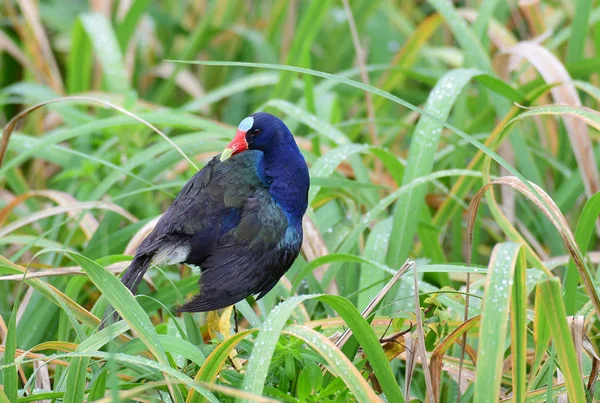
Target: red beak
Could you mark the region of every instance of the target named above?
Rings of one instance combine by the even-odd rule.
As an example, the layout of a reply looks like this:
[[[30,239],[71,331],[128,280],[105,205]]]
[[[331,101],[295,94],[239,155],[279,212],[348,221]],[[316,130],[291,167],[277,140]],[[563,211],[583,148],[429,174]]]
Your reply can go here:
[[[225,149],[221,155],[220,160],[223,161],[238,153],[243,151],[248,150],[248,144],[246,140],[246,132],[241,130],[237,130],[235,137],[233,139]]]

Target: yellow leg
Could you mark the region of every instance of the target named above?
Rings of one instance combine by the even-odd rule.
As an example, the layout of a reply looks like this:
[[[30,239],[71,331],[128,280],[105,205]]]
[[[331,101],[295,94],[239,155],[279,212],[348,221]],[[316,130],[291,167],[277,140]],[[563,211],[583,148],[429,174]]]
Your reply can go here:
[[[210,338],[216,340],[218,332],[227,340],[231,335],[231,318],[233,310],[233,306],[229,306],[223,310],[223,311],[220,317],[217,311],[209,311],[207,315],[207,325]],[[228,355],[232,361],[235,368],[239,370],[242,366],[240,360],[236,358],[237,353],[235,349]]]

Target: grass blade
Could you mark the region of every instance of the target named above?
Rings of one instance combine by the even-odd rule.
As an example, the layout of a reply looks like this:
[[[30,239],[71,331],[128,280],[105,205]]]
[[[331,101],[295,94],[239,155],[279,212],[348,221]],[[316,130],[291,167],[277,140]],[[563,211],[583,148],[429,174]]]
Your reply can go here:
[[[378,340],[370,326],[351,303],[343,297],[326,295],[305,295],[290,298],[273,309],[264,323],[262,331],[258,335],[256,342],[248,363],[246,375],[244,382],[244,390],[254,394],[262,394],[268,369],[268,363],[273,355],[276,344],[287,320],[298,304],[311,299],[315,299],[328,304],[338,312],[352,330],[356,338],[362,347],[371,363],[374,373],[390,401],[404,402],[404,399]]]
[[[282,332],[303,340],[324,358],[335,375],[340,377],[352,392],[355,398],[360,402],[382,402],[382,399],[379,398],[350,360],[326,337],[320,333],[306,327],[297,325],[289,325]],[[394,397],[388,397],[388,401],[394,401]]]
[[[600,176],[595,161],[591,140],[589,136],[588,129],[580,120],[574,119],[567,112],[561,116],[568,133],[572,150],[575,155],[585,187],[587,195],[590,196],[600,190]],[[571,83],[571,77],[562,63],[548,50],[532,42],[522,42],[505,51],[509,54],[524,58],[536,68],[547,83]],[[575,87],[571,84],[565,84],[550,88],[555,102],[566,104],[576,108],[581,106],[581,101]]]
[[[147,315],[142,309],[128,289],[114,276],[97,263],[81,255],[69,251],[69,256],[86,271],[90,279],[103,294],[108,301],[133,330],[138,334],[140,338],[160,363],[168,364],[166,355],[155,330]]]
[[[420,211],[423,206],[427,187],[419,186],[408,191],[406,195],[396,205],[393,217],[393,226],[390,238],[390,243],[396,246],[389,249],[387,262],[390,267],[398,267],[408,257],[421,215]],[[435,153],[441,136],[442,126],[431,120],[422,117],[416,126],[410,147],[402,184],[407,184],[419,177],[429,174],[433,169]],[[458,96],[466,85],[472,78],[481,73],[476,70],[469,70],[457,69],[445,74],[438,82],[430,94],[424,109],[441,120],[447,120],[451,109]]]
[[[520,403],[524,402],[526,397],[527,365],[527,295],[526,272],[527,265],[526,256],[526,252],[524,248],[520,248],[515,268],[513,287],[513,291],[511,301],[511,347],[512,369],[512,388],[514,401]]]
[[[575,240],[582,254],[585,255],[588,249],[594,233],[595,225],[600,215],[600,193],[596,193],[585,204],[578,221],[575,232]],[[577,268],[574,260],[570,259],[565,276],[564,293],[565,308],[568,315],[573,315],[577,312],[576,300],[577,290],[579,279]]]
[[[564,377],[568,395],[570,400],[574,402],[582,402],[586,401],[586,396],[582,379],[582,375],[579,370],[576,353],[570,330],[566,320],[566,313],[562,299],[560,283],[559,278],[553,278],[540,282],[537,286],[540,290],[540,300],[545,302],[542,305],[549,327],[556,351],[560,368]]]
[[[474,401],[498,401],[500,394],[500,385],[502,377],[502,369],[508,325],[508,319],[515,267],[521,246],[514,243],[502,243],[495,246],[490,259],[486,281],[478,349]]]
[[[109,90],[116,93],[127,93],[130,87],[129,82],[125,68],[122,53],[117,38],[109,21],[104,15],[96,13],[88,13],[81,16],[81,23],[89,38],[93,46],[96,55],[102,67],[104,75],[104,83]],[[83,69],[83,66],[78,67]]]

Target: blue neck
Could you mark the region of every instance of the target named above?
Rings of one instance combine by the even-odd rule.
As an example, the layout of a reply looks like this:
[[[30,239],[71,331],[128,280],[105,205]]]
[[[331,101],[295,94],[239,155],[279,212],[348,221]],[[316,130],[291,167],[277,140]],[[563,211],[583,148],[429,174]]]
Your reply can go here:
[[[307,208],[308,201],[309,177],[308,169],[305,160],[292,138],[292,144],[288,143],[280,144],[265,151],[263,149],[263,156],[260,169],[270,183],[269,192],[282,208],[292,224],[301,225],[302,218]]]

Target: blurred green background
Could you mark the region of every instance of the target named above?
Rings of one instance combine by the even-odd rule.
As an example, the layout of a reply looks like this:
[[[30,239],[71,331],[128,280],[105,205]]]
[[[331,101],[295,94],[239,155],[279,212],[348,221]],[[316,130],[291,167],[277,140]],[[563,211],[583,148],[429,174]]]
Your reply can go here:
[[[571,402],[599,399],[592,381],[598,376],[598,246],[600,89],[600,4],[595,0],[471,1],[315,0],[232,1],[68,0],[4,0],[0,5],[0,121],[4,127],[0,173],[0,371],[0,401],[81,401],[131,399],[170,401],[273,399],[292,402],[433,400],[440,401],[549,401],[567,393]],[[279,115],[292,130],[311,169],[311,188],[302,255],[273,291],[259,302],[251,298],[236,305],[239,332],[202,314],[175,315],[171,310],[196,290],[199,271],[185,266],[152,268],[135,299],[116,280],[145,234],[188,179],[227,144],[240,120],[259,109]],[[107,305],[122,307],[124,320],[100,332],[98,326]],[[409,257],[416,262],[400,279],[392,277]],[[39,364],[58,352],[62,354],[49,365]],[[354,332],[347,342],[339,335],[348,328]]]

